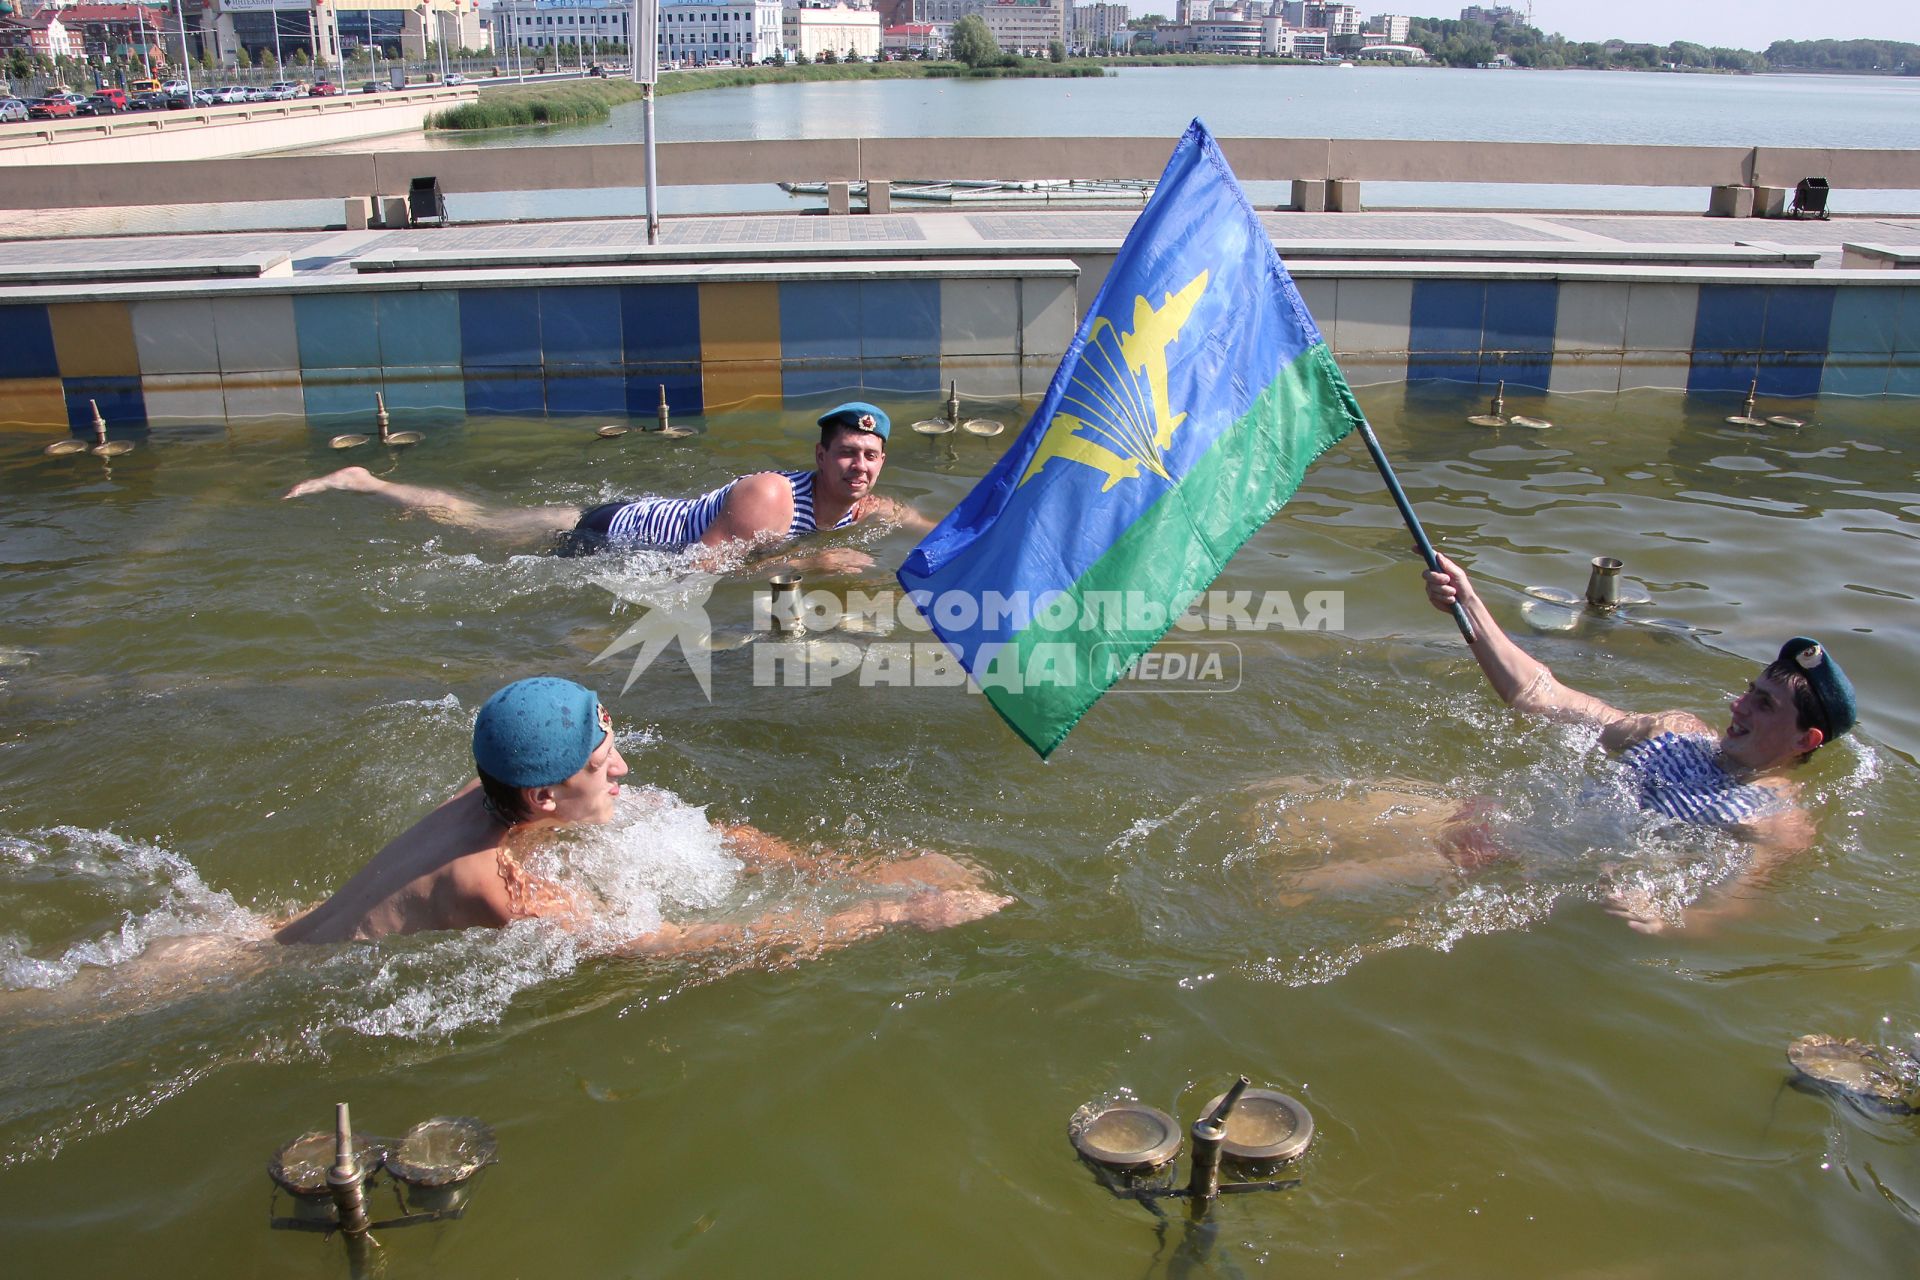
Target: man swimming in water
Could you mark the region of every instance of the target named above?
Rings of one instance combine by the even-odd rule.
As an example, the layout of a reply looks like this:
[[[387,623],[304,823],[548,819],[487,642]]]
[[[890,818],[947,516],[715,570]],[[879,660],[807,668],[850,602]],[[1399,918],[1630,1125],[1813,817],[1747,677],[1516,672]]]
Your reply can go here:
[[[1463,569],[1442,555],[1437,569],[1424,573],[1428,600],[1443,613],[1460,603],[1478,633],[1472,650],[1490,686],[1510,707],[1556,721],[1599,727],[1602,747],[1619,752],[1634,780],[1639,807],[1688,823],[1718,827],[1752,844],[1752,858],[1740,877],[1717,890],[1714,902],[1688,911],[1689,924],[1736,912],[1743,891],[1760,883],[1785,860],[1809,847],[1815,828],[1797,800],[1799,786],[1788,777],[1793,767],[1856,726],[1857,708],[1852,683],[1822,645],[1807,637],[1791,638],[1731,704],[1729,726],[1719,734],[1697,716],[1680,710],[1633,714],[1560,683],[1548,668],[1516,645],[1497,624]],[[1642,932],[1658,932],[1666,922],[1644,894],[1616,893],[1608,909]],[[1449,833],[1473,861],[1471,830]]]
[[[604,504],[586,511],[560,506],[499,511],[446,491],[385,481],[356,466],[296,484],[283,497],[296,498],[332,489],[373,494],[444,523],[516,537],[556,537],[560,555],[579,555],[607,549],[642,548],[671,551],[705,548],[710,556],[732,545],[758,553],[823,529],[838,530],[874,516],[922,533],[933,524],[909,506],[872,492],[884,465],[890,422],[884,411],[866,402],[851,402],[834,408],[816,420],[821,430],[812,471],[770,471],[741,476],[700,497],[689,499],[654,497]],[[872,565],[865,554],[842,548],[820,553],[814,566],[830,571],[852,571]]]
[[[584,910],[564,889],[525,871],[521,862],[562,827],[610,822],[627,767],[614,741],[611,720],[592,691],[563,678],[539,677],[511,683],[488,699],[475,720],[473,750],[478,777],[380,851],[331,898],[277,930],[281,943],[324,943],[433,930],[498,927],[529,918],[575,919]],[[799,953],[845,944],[895,924],[937,930],[985,917],[1011,901],[983,889],[978,876],[942,854],[926,854],[858,874],[864,884],[892,888],[817,922],[776,914],[747,925],[668,923],[619,949],[629,954],[676,955],[751,942]],[[729,850],[751,866],[812,861],[775,838],[743,825],[720,828]]]

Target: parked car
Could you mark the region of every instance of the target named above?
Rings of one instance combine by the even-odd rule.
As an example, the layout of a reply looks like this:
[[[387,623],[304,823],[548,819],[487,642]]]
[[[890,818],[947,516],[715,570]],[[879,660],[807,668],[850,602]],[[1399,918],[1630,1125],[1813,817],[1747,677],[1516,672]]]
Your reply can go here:
[[[368,81],[362,83],[358,91],[364,94],[371,94],[381,92],[384,86],[379,81]]]
[[[443,84],[451,86],[468,84],[468,77],[460,73],[454,72],[447,75],[444,79]]]
[[[52,96],[33,99],[28,102],[29,117],[33,119],[50,119],[73,118],[77,113],[73,103],[66,96]]]
[[[190,93],[184,89],[169,95],[167,104],[170,109],[187,109],[214,105],[213,91],[205,88],[194,89]]]
[[[117,99],[102,93],[93,95],[89,100],[92,114],[97,116],[114,114],[126,111],[128,107],[124,95]]]
[[[112,103],[115,110],[123,111],[127,109],[128,103],[128,92],[115,86],[102,86],[92,95],[95,100],[104,99]]]
[[[276,101],[283,101],[292,100],[303,95],[305,87],[297,82],[282,81],[271,84],[266,90],[266,99]]]
[[[25,100],[13,98],[0,99],[0,123],[26,121],[29,117],[28,105]]]
[[[270,86],[254,85],[244,87],[244,100],[248,102],[258,102],[271,100]]]
[[[70,92],[53,96],[63,97],[73,105],[76,115],[93,115],[97,114],[93,100],[86,95]]]
[[[339,95],[341,91],[340,86],[330,81],[314,81],[307,93],[310,97],[327,97]]]
[[[160,91],[167,94],[187,94],[191,88],[185,80],[177,79],[171,79],[161,83]]]
[[[212,102],[220,104],[238,104],[245,103],[248,99],[247,90],[244,86],[228,85],[212,90]]]
[[[126,92],[130,97],[138,95],[160,92],[164,87],[159,81],[151,79],[137,79],[127,83]]]
[[[169,94],[156,90],[133,94],[128,100],[128,108],[135,111],[162,110],[168,107]]]

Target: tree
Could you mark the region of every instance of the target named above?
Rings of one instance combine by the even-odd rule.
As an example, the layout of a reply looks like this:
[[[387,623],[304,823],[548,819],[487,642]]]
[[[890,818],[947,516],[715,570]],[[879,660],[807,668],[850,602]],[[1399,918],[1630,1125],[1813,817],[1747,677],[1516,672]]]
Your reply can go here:
[[[299,68],[308,68],[311,64],[311,58],[306,49],[302,47],[296,49],[291,58],[292,65]]]
[[[244,45],[237,45],[235,52],[235,67],[240,70],[246,70],[252,68],[253,62],[250,53]]]
[[[970,14],[958,20],[954,25],[949,47],[953,57],[973,69],[1000,64],[1002,55],[997,42],[979,14]]]
[[[1056,39],[1049,42],[1048,51],[1050,61],[1055,64],[1061,64],[1066,60],[1067,52],[1064,42]]]

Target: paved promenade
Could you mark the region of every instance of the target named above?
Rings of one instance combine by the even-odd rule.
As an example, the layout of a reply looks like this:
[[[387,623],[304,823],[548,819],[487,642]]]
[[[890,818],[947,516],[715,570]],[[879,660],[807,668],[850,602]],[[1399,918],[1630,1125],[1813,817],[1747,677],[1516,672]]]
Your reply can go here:
[[[786,214],[688,217],[663,220],[660,245],[649,251],[640,219],[434,227],[394,230],[166,234],[69,239],[0,240],[0,289],[229,277],[351,277],[366,272],[450,271],[614,262],[746,260],[785,249],[805,256],[896,257],[1094,252],[1118,246],[1133,221],[1135,211],[939,211],[834,217]],[[1838,268],[1845,241],[1920,250],[1920,217],[1861,217],[1800,221],[1590,213],[1449,212],[1263,213],[1284,257],[1301,264],[1317,259],[1498,261],[1513,264],[1598,262],[1616,264]]]

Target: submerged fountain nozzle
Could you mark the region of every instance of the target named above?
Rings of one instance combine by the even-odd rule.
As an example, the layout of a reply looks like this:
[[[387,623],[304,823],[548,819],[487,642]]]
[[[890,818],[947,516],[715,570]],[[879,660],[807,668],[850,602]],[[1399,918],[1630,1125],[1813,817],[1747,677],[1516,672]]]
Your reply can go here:
[[[1203,1204],[1216,1198],[1220,1193],[1220,1167],[1228,1120],[1251,1082],[1242,1074],[1224,1095],[1192,1126],[1193,1162],[1187,1192],[1191,1207],[1195,1213],[1203,1212]]]
[[[1312,1141],[1313,1123],[1304,1106],[1284,1094],[1265,1089],[1250,1089],[1248,1079],[1241,1075],[1227,1092],[1211,1100],[1189,1131],[1193,1146],[1191,1171],[1185,1186],[1175,1186],[1173,1165],[1180,1153],[1182,1135],[1177,1121],[1158,1109],[1131,1102],[1078,1112],[1069,1127],[1070,1141],[1111,1193],[1149,1205],[1161,1198],[1186,1198],[1193,1218],[1204,1217],[1213,1201],[1223,1194],[1283,1190],[1298,1184],[1296,1179],[1222,1182],[1222,1162],[1228,1159],[1266,1167],[1266,1172],[1303,1154]]]
[[[335,1159],[327,1175],[327,1186],[336,1206],[340,1229],[351,1237],[365,1237],[371,1225],[365,1206],[365,1177],[354,1150],[348,1103],[336,1103],[335,1140]]]
[[[1586,589],[1586,601],[1590,606],[1600,609],[1614,609],[1621,603],[1619,575],[1624,566],[1622,560],[1607,556],[1597,556],[1592,559],[1590,576]]]
[[[778,635],[791,639],[804,639],[807,631],[800,604],[800,587],[802,575],[795,573],[780,573],[769,578],[770,614],[774,631]]]
[[[957,426],[960,420],[960,400],[957,389],[957,379],[950,382],[949,396],[946,405],[946,414],[948,423]]]
[[[1504,411],[1504,379],[1498,383],[1487,413],[1468,416],[1467,421],[1473,425],[1488,427],[1501,427],[1507,425],[1508,420]]]
[[[379,437],[382,444],[392,447],[407,446],[419,443],[426,438],[423,432],[411,430],[397,431],[390,430],[390,416],[384,401],[384,394],[376,392],[377,413],[376,417]]]
[[[1753,427],[1759,427],[1767,425],[1764,420],[1756,416],[1757,379],[1750,381],[1750,387],[1745,400],[1741,414],[1728,416],[1726,420],[1729,424]]]
[[[658,388],[659,392],[659,399],[657,409],[657,429],[664,432],[670,428],[670,411],[665,385],[661,383]]]

